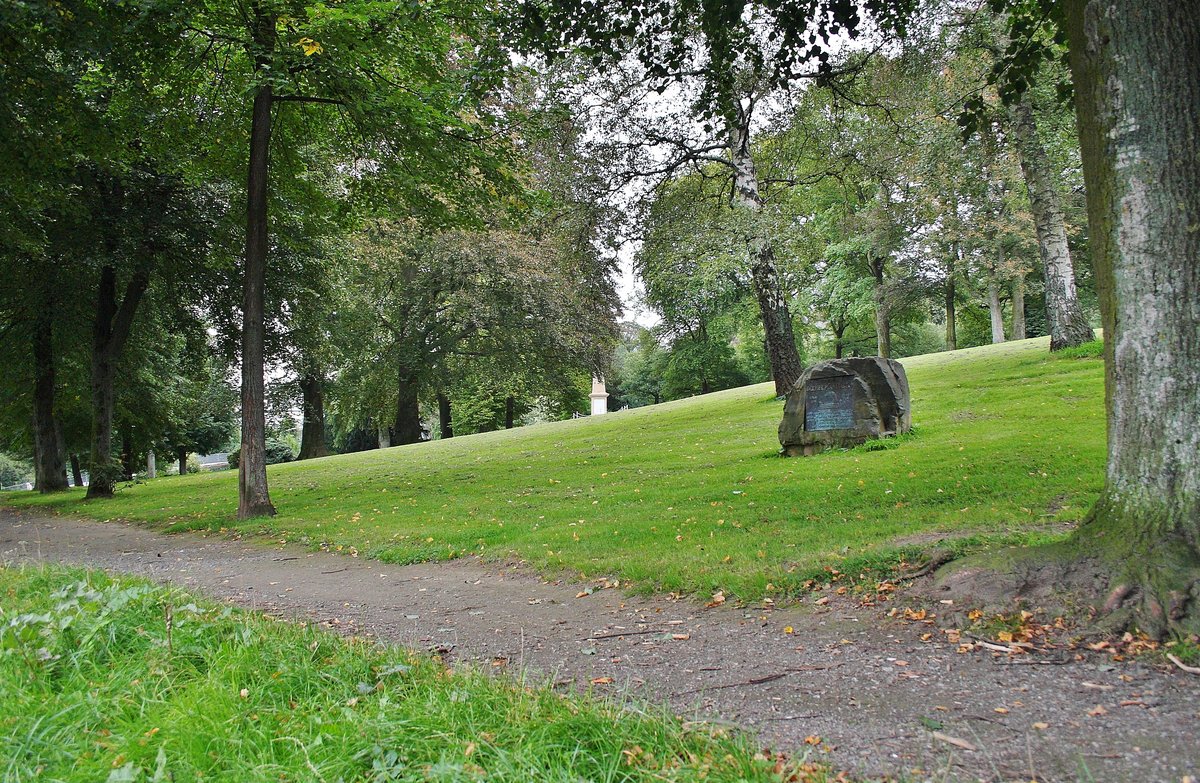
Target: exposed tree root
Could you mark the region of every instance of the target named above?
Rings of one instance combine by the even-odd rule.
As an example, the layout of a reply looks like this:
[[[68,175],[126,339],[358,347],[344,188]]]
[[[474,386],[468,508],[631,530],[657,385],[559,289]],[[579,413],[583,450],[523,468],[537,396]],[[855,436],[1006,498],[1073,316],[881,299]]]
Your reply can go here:
[[[925,590],[938,600],[952,599],[962,609],[980,608],[988,612],[1004,612],[1026,607],[1069,617],[1094,632],[1108,634],[1134,629],[1155,638],[1200,633],[1200,557],[1183,539],[1171,538],[1144,546],[1114,537],[1097,536],[1085,526],[1067,542],[1040,547],[1008,549],[976,555],[952,562],[937,571],[933,584]]]

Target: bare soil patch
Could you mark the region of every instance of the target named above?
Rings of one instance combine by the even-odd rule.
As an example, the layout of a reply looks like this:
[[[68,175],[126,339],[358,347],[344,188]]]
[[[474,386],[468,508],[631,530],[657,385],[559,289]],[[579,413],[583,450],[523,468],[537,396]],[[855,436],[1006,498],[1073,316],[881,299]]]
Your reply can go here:
[[[452,662],[572,688],[588,688],[637,701],[666,702],[687,719],[741,727],[756,734],[763,746],[823,760],[856,776],[967,781],[1181,780],[1200,771],[1200,677],[1134,662],[1116,663],[1100,656],[1050,661],[980,652],[961,653],[935,626],[887,616],[888,607],[862,607],[842,597],[781,608],[764,605],[707,607],[691,599],[629,598],[617,588],[546,581],[523,569],[464,560],[401,567],[290,546],[193,534],[164,535],[138,526],[0,511],[0,563],[61,562],[142,575],[283,617],[320,623],[336,630],[433,651]]]

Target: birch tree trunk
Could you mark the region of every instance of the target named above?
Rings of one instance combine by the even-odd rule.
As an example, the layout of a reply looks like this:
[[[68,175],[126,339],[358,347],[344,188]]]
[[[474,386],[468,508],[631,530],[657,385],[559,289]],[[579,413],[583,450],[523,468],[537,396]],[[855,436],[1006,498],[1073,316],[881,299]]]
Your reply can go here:
[[[1025,297],[1025,271],[1019,271],[1014,277],[1012,283],[1012,313],[1011,340],[1026,340]]]
[[[956,326],[956,267],[957,255],[959,251],[957,243],[955,243],[947,263],[946,278],[944,289],[945,333],[946,349],[952,351],[957,349]]]
[[[748,239],[752,281],[764,329],[768,360],[777,396],[785,396],[803,371],[803,364],[796,346],[791,316],[780,280],[772,243],[757,224],[763,205],[763,199],[759,189],[754,162],[750,153],[750,136],[747,117],[733,129],[731,143],[731,159],[735,174],[732,206],[750,216],[751,233]]]
[[[1027,95],[1011,108],[1012,128],[1035,222],[1040,254],[1044,269],[1047,326],[1050,333],[1052,351],[1081,344],[1096,339],[1078,300],[1073,264],[1067,239],[1065,220],[1049,159],[1037,136],[1036,122],[1030,100]]]
[[[997,344],[1005,342],[1004,322],[999,293],[999,284],[994,273],[988,276],[987,289],[987,300],[990,319],[992,344]]]
[[[1088,201],[1089,226],[1105,333],[1106,400],[1108,445],[1105,489],[1078,536],[1112,562],[1116,576],[1104,610],[1131,612],[1137,625],[1157,636],[1169,630],[1200,632],[1200,401],[1200,144],[1200,14],[1195,1],[1149,0],[1133,3],[1067,0],[1071,63]]]

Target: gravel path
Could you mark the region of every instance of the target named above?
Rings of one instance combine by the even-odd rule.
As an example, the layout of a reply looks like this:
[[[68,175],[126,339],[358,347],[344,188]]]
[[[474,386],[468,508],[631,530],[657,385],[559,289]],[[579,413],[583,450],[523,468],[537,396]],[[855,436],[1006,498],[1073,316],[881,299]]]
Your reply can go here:
[[[1052,665],[1008,661],[985,651],[962,654],[935,626],[901,620],[837,597],[826,606],[705,608],[691,600],[629,598],[618,589],[601,589],[578,598],[581,585],[548,582],[526,571],[467,560],[401,567],[289,546],[192,534],[164,535],[141,527],[0,510],[0,564],[47,561],[77,564],[152,577],[276,615],[310,619],[338,630],[438,652],[452,663],[467,662],[564,686],[584,687],[602,677],[597,690],[668,704],[685,718],[727,722],[755,731],[764,746],[820,759],[857,776],[936,780],[1039,781],[1181,781],[1200,774],[1200,677],[1134,663],[1114,664],[1103,658]]]

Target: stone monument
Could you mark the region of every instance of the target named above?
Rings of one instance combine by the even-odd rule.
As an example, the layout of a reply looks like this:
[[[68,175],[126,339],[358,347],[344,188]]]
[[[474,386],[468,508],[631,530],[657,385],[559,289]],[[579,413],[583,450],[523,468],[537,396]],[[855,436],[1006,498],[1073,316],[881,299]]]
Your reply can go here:
[[[787,456],[811,455],[830,448],[855,446],[868,440],[903,434],[911,429],[910,393],[904,368],[899,362],[879,357],[830,360],[813,365],[803,373],[787,396],[783,419],[779,427],[779,436],[783,454]]]
[[[590,395],[591,405],[591,415],[602,415],[608,413],[607,404],[607,400],[609,395],[606,391],[605,383],[602,377],[593,376],[592,390]]]

